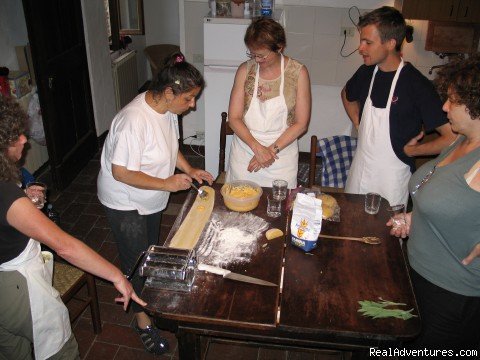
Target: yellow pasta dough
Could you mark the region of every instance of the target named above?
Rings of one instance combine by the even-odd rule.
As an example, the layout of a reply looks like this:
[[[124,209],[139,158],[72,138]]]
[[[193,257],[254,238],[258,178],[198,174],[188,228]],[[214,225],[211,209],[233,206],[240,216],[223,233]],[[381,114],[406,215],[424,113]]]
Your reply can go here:
[[[271,240],[275,238],[279,237],[283,235],[283,231],[277,228],[271,228],[273,229],[269,229],[266,233],[266,236],[267,240]]]

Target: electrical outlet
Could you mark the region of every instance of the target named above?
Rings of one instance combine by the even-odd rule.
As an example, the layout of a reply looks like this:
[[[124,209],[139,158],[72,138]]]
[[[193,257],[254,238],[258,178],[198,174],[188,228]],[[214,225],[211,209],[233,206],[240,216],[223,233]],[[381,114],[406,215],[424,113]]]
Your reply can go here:
[[[354,37],[356,29],[354,28],[356,27],[341,27],[341,31],[340,35],[344,36],[345,34],[348,37]]]
[[[205,136],[205,135],[204,131],[196,131],[196,138],[199,140],[204,140]]]
[[[193,63],[203,63],[204,59],[203,55],[201,54],[193,54]]]

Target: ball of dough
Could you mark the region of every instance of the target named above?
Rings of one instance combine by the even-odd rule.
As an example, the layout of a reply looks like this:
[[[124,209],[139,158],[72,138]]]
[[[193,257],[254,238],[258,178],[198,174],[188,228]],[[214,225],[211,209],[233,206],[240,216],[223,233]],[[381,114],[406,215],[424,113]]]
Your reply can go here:
[[[333,196],[326,194],[321,194],[316,196],[317,198],[322,200],[322,218],[324,219],[328,219],[334,216],[336,205],[337,207],[337,202]]]
[[[277,228],[271,228],[273,229],[269,229],[266,233],[266,236],[267,240],[271,240],[275,238],[279,237],[283,235],[283,231]]]
[[[334,207],[337,205],[337,201],[336,200],[333,196],[327,194],[323,194],[323,193],[316,197],[322,200],[322,205],[330,207]]]

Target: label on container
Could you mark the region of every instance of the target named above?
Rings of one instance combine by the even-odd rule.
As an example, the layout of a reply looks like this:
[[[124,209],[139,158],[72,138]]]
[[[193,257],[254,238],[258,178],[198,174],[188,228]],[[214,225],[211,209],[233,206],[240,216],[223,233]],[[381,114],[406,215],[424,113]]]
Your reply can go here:
[[[272,16],[273,12],[273,0],[261,0],[261,15],[264,16]]]

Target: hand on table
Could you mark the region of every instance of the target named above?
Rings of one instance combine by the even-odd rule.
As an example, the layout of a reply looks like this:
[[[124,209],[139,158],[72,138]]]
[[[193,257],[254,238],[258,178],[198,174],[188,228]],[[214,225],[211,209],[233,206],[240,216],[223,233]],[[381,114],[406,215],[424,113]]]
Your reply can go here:
[[[480,243],[476,245],[471,252],[466,258],[462,260],[462,264],[465,265],[469,265],[475,258],[480,257]]]
[[[387,223],[386,224],[387,226],[391,226],[390,234],[397,237],[402,238],[406,238],[409,234],[411,222],[411,211],[410,213],[394,215],[396,217],[402,218],[396,225],[392,219],[389,219]]]

